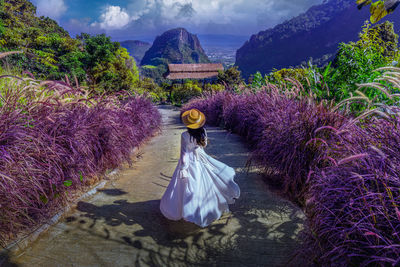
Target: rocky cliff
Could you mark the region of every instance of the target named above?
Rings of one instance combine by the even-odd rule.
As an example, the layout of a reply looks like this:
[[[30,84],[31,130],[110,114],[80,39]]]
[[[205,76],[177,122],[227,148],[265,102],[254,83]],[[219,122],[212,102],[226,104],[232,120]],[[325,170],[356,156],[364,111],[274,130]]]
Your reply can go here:
[[[145,54],[141,62],[141,65],[152,65],[156,66],[171,63],[208,63],[210,62],[208,58],[200,44],[200,42],[196,35],[191,34],[185,28],[178,28],[167,31],[160,36],[157,36],[152,46]]]

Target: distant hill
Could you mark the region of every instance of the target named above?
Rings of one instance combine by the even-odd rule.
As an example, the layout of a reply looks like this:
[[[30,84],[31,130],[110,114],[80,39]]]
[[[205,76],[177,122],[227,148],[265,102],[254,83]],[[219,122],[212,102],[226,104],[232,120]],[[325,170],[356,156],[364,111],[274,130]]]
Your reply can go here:
[[[196,35],[189,33],[185,28],[177,28],[164,32],[161,36],[157,36],[152,46],[145,54],[141,62],[141,65],[155,65],[153,66],[164,65],[170,63],[209,63],[210,61],[204,51],[200,44],[200,42]]]
[[[248,36],[244,35],[232,35],[224,34],[226,35],[208,34],[199,34],[198,37],[201,42],[203,48],[212,47],[236,48],[237,49],[242,46],[245,41],[248,40]]]
[[[228,68],[234,65],[235,61],[236,53],[237,49],[241,47],[248,38],[248,36],[233,35],[199,34],[198,37],[204,50],[211,62],[220,63],[224,64],[224,68]]]
[[[151,46],[151,44],[149,43],[137,40],[126,40],[128,41],[124,41],[120,42],[121,46],[127,49],[131,56],[134,57],[135,60],[139,65],[146,52]]]
[[[258,71],[264,73],[268,73],[274,68],[278,69],[298,65],[312,57],[316,63],[323,64],[334,57],[340,42],[347,42],[357,40],[363,24],[369,17],[369,10],[366,8],[358,10],[354,0],[331,0],[326,3],[312,7],[306,12],[298,16],[275,27],[251,36],[250,40],[245,43],[236,53],[236,64],[246,78]],[[393,14],[389,15],[386,20],[393,21],[397,34],[400,29],[400,13],[397,9]]]

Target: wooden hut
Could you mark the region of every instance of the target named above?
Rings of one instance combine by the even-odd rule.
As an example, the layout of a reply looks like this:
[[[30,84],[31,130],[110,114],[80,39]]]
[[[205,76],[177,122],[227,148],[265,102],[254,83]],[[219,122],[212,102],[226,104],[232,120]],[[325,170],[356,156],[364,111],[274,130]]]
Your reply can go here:
[[[165,78],[172,80],[195,79],[207,79],[212,78],[217,76],[219,71],[223,71],[224,69],[221,63],[217,63],[215,64],[168,64],[168,72]]]

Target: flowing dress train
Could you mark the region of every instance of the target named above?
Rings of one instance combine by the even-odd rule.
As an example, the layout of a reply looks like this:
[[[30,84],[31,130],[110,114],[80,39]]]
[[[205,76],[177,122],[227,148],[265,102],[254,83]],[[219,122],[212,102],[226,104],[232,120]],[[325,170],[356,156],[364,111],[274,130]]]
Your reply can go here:
[[[170,220],[178,220],[182,219],[196,224],[204,228],[221,217],[222,213],[229,211],[228,204],[233,204],[235,200],[240,196],[240,191],[239,187],[234,181],[235,172],[234,169],[206,154],[202,146],[197,145],[196,141],[190,137],[189,133],[186,131],[181,134],[181,152],[179,161],[171,180],[161,200],[160,209],[163,215]]]

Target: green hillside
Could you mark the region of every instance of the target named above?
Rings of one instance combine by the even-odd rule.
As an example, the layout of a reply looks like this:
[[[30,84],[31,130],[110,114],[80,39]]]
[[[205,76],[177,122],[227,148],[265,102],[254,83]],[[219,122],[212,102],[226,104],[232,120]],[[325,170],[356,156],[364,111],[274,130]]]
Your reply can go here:
[[[71,81],[76,78],[78,82],[86,84],[99,91],[108,91],[131,90],[134,82],[138,80],[138,71],[134,59],[130,57],[126,49],[121,47],[118,43],[112,42],[110,38],[104,35],[91,36],[87,34],[83,34],[74,39],[61,27],[53,20],[47,17],[36,17],[36,6],[26,0],[3,0],[1,4],[0,51],[11,51],[20,50],[25,53],[7,58],[7,66],[13,66],[22,71],[28,71],[37,78],[56,80],[65,79],[66,75]]]

